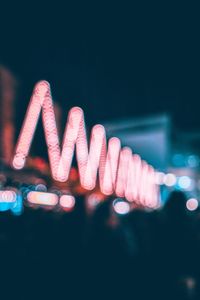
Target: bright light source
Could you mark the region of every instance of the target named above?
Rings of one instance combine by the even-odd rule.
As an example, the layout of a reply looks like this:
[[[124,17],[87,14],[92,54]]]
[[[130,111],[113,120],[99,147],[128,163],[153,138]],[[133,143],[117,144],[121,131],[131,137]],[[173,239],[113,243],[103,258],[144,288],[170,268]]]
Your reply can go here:
[[[75,205],[75,200],[74,196],[70,195],[62,195],[60,198],[60,207],[61,205],[64,209],[69,210],[73,209]]]
[[[5,191],[0,191],[0,202],[12,203],[16,201],[16,196],[17,196],[15,192],[11,190],[3,190]]]
[[[191,211],[193,211],[197,209],[198,207],[198,200],[194,198],[191,198],[187,200],[186,205],[187,209]]]
[[[165,185],[171,187],[169,186],[174,186],[176,183],[176,176],[174,174],[170,173],[169,173],[165,175],[163,181]]]
[[[116,213],[119,214],[123,215],[128,213],[130,210],[130,206],[128,202],[122,201],[124,200],[115,199],[113,202],[113,207]]]
[[[58,202],[58,196],[55,194],[51,193],[47,193],[35,191],[32,191],[28,193],[27,198],[28,202],[33,203],[31,204],[44,205],[55,206]]]
[[[181,176],[178,180],[178,184],[181,189],[189,189],[192,183],[191,178],[188,176]]]

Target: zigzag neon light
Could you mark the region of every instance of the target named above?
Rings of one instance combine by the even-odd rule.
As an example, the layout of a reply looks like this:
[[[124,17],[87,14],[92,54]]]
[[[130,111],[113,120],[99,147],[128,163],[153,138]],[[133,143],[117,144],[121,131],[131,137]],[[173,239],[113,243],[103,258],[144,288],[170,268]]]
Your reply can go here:
[[[127,147],[121,148],[121,144],[119,139],[115,137],[109,139],[107,147],[105,128],[101,125],[95,125],[92,129],[89,149],[86,134],[83,110],[78,107],[73,107],[69,112],[63,139],[63,144],[61,150],[55,117],[49,82],[41,81],[35,86],[25,118],[18,141],[13,161],[14,168],[19,169],[23,168],[30,149],[33,138],[41,111],[48,153],[50,166],[53,178],[58,181],[63,182],[67,181],[71,166],[74,153],[76,150],[76,156],[79,172],[81,185],[86,189],[91,190],[95,187],[98,173],[99,173],[99,183],[101,191],[107,195],[115,193],[118,197],[126,197],[128,201],[134,201],[142,205],[153,207],[157,204],[158,193],[155,181],[156,173],[153,168],[144,161],[141,160],[140,156],[132,153],[131,149]]]

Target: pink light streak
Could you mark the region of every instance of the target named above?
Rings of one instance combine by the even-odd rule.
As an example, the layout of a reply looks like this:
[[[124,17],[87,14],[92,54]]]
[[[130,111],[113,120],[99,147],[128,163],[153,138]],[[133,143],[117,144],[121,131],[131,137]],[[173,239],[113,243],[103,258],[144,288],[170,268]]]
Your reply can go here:
[[[43,192],[33,191],[32,191],[28,193],[27,198],[28,202],[33,204],[40,205],[44,205],[55,206],[58,202],[58,196],[56,194]]]
[[[13,167],[16,169],[23,169],[26,159],[28,155],[41,112],[48,152],[50,166],[53,178],[58,181],[63,182],[67,181],[72,164],[73,156],[76,150],[76,156],[80,178],[80,182],[83,187],[88,190],[92,190],[96,185],[98,175],[99,179],[100,189],[103,194],[109,195],[115,194],[119,197],[126,197],[128,201],[133,202],[147,206],[157,206],[158,194],[155,177],[155,170],[135,154],[133,155],[131,149],[127,147],[121,148],[121,144],[119,139],[115,137],[111,138],[107,143],[105,129],[102,125],[95,125],[92,129],[90,141],[90,145],[88,145],[85,126],[84,114],[81,108],[77,107],[73,107],[69,112],[63,139],[62,147],[61,149],[56,123],[54,110],[49,83],[45,81],[41,81],[35,86],[25,118],[18,141],[13,161]]]

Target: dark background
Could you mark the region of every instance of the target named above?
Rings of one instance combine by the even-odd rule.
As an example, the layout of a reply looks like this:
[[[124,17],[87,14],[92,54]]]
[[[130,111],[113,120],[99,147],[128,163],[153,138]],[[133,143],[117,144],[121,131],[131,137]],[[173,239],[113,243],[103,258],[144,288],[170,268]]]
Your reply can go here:
[[[170,113],[177,127],[183,130],[198,130],[200,126],[199,113],[200,83],[199,62],[199,19],[197,6],[175,2],[171,4],[162,2],[152,3],[133,1],[117,3],[113,2],[66,2],[63,7],[58,3],[42,5],[31,1],[21,5],[12,3],[1,5],[0,14],[0,63],[4,64],[14,72],[19,81],[18,116],[23,115],[28,103],[34,84],[41,79],[50,80],[54,99],[62,104],[62,108],[67,112],[73,105],[79,105],[85,110],[88,126],[106,120],[165,112]]]
[[[18,93],[16,109],[16,126],[20,128],[34,84],[41,79],[50,80],[54,100],[60,103],[67,116],[68,111],[72,106],[79,105],[83,108],[86,116],[86,122],[89,126],[113,119],[142,116],[165,112],[171,114],[175,126],[184,132],[198,131],[200,127],[199,112],[200,89],[199,54],[199,10],[191,4],[174,2],[170,4],[135,1],[116,3],[118,2],[66,2],[63,7],[57,2],[52,6],[30,1],[25,4],[9,3],[0,5],[0,64],[4,65],[14,73],[18,81]],[[120,299],[200,299],[200,263],[199,259],[200,245],[200,212],[199,208],[193,213],[186,211],[186,198],[180,194],[174,194],[161,211],[148,212],[135,210],[123,218],[117,218],[112,208],[113,197],[98,206],[93,216],[87,216],[83,197],[76,197],[76,208],[70,213],[60,214],[40,209],[36,210],[27,208],[20,217],[13,216],[9,211],[0,214],[0,255],[1,261],[0,286],[1,294],[4,289],[8,297],[2,299],[88,299],[117,299],[120,295]],[[5,186],[11,186],[12,180],[8,177]]]

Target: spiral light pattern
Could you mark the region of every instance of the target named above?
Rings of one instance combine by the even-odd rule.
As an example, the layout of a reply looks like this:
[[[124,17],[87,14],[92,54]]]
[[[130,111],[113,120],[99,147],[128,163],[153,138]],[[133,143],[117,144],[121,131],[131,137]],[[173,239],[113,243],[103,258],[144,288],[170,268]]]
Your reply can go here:
[[[115,194],[119,197],[124,197],[131,202],[150,207],[155,207],[158,202],[158,187],[156,183],[156,173],[152,166],[148,165],[145,161],[141,160],[140,156],[132,153],[131,149],[127,147],[121,148],[121,144],[119,139],[115,137],[109,139],[107,146],[105,130],[102,125],[95,125],[92,129],[89,148],[87,139],[83,112],[81,108],[77,107],[73,107],[69,112],[65,130],[61,149],[56,123],[54,110],[49,83],[45,81],[41,81],[35,86],[25,118],[18,141],[13,161],[13,167],[17,169],[22,169],[24,165],[29,152],[41,111],[48,153],[50,166],[53,178],[58,181],[63,182],[67,181],[71,167],[73,156],[75,152],[79,171],[81,185],[87,190],[91,190],[95,187],[98,175],[101,192],[107,195]]]

